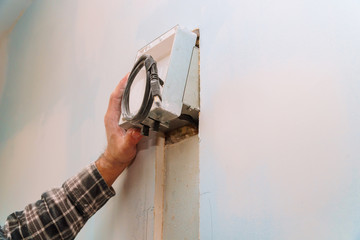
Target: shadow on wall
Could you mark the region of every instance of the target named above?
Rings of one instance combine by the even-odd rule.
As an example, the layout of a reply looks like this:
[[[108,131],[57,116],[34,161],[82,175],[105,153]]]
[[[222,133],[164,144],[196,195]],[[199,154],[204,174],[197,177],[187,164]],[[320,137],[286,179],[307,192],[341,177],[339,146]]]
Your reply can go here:
[[[8,43],[8,39],[11,32],[14,28],[16,24],[21,17],[29,6],[33,0],[21,1],[17,1],[5,0],[0,2],[0,101],[1,103],[1,98],[4,87],[6,80],[6,73],[8,61],[8,55],[7,51]]]
[[[75,27],[70,27],[75,20],[76,14],[71,14],[71,17],[62,20],[65,10],[60,8],[52,12],[54,20],[44,21],[47,17],[40,5],[35,3],[30,6],[31,1],[26,5],[22,5],[17,8],[10,4],[6,5],[8,9],[15,9],[13,15],[26,13],[17,18],[18,22],[13,19],[13,24],[6,27],[15,26],[8,37],[8,44],[2,48],[3,75],[0,80],[2,92],[0,99],[0,120],[3,124],[0,128],[1,134],[0,143],[4,143],[15,134],[24,128],[25,124],[34,119],[39,120],[40,116],[45,119],[55,110],[54,106],[64,99],[72,118],[71,132],[79,128],[85,120],[95,115],[93,107],[94,97],[98,91],[101,77],[96,74],[97,68],[89,65],[89,59],[84,56],[87,49],[72,38],[70,33],[76,32]],[[74,57],[74,51],[76,50],[80,59]],[[43,44],[44,39],[48,39],[48,44]],[[1,28],[6,28],[4,23]],[[53,31],[54,27],[58,30]]]

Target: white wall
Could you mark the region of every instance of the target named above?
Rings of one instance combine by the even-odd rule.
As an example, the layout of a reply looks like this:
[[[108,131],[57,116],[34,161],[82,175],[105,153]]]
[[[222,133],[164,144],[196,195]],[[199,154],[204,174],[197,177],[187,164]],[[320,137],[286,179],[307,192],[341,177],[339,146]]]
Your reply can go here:
[[[201,236],[205,239],[357,239],[360,235],[359,195],[360,165],[360,128],[359,124],[360,106],[359,58],[360,54],[359,3],[352,1],[227,1],[220,4],[205,4],[202,10],[201,31],[201,111],[200,180],[202,197],[201,206]]]
[[[8,39],[10,34],[17,22],[30,4],[31,4],[32,0],[16,1],[2,0],[4,1],[0,1],[0,96],[2,95],[2,91],[4,87],[6,78],[7,65],[8,59],[8,48],[7,50]]]
[[[108,1],[78,1],[53,2],[34,1],[21,18],[11,33],[7,50],[9,58],[5,85],[0,100],[0,181],[2,192],[0,200],[0,221],[5,220],[6,212],[21,208],[26,203],[37,199],[43,190],[59,184],[101,153],[105,144],[103,118],[109,93],[124,74],[130,70],[137,50],[148,42],[178,23],[190,29],[200,26],[201,42],[200,197],[200,239],[357,239],[360,235],[360,161],[360,126],[360,83],[359,79],[360,33],[360,3],[353,1],[241,1]],[[113,231],[120,235],[115,229],[104,224],[103,219],[117,219],[110,204],[89,223],[78,239],[97,239],[101,233]]]
[[[137,50],[161,34],[179,23],[191,29],[198,25],[196,13],[200,6],[195,4],[193,9],[186,12],[196,17],[189,19],[179,11],[175,14],[167,12],[166,1],[160,1],[151,3],[130,1],[126,2],[108,1],[108,6],[99,1],[70,1],[52,2],[34,1],[19,20],[11,33],[7,48],[8,61],[3,93],[0,98],[0,188],[2,192],[0,200],[0,222],[4,222],[7,215],[13,211],[21,209],[28,203],[37,200],[42,192],[55,186],[59,186],[64,180],[77,172],[85,165],[95,160],[105,148],[105,134],[103,124],[103,117],[105,113],[109,96],[118,82],[132,67]],[[133,212],[137,204],[128,200],[135,188],[143,194],[151,188],[151,163],[143,167],[144,172],[125,174],[115,186],[119,196],[111,200],[86,226],[77,239],[122,239],[141,238],[146,235],[144,215],[153,213],[151,208],[148,213],[142,213],[141,208],[149,209],[151,202],[142,201],[145,206],[139,206],[139,212]],[[191,3],[190,1],[177,4],[173,11],[183,9]],[[121,230],[128,227],[124,224],[127,216],[131,219],[127,232],[121,234]],[[164,21],[158,16],[173,17],[173,21]],[[131,180],[135,174],[139,175],[138,186],[134,184],[135,180]],[[149,190],[148,199],[152,198]],[[133,223],[134,218],[140,222]],[[141,195],[140,200],[146,197]]]

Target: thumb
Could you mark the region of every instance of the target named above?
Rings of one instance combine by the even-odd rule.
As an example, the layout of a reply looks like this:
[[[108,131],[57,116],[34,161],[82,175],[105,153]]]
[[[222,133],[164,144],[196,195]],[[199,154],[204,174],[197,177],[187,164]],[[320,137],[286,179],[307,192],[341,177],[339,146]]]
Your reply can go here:
[[[124,138],[125,142],[125,144],[124,145],[129,148],[130,148],[136,145],[141,140],[143,136],[140,132],[140,129],[130,128],[126,133]]]

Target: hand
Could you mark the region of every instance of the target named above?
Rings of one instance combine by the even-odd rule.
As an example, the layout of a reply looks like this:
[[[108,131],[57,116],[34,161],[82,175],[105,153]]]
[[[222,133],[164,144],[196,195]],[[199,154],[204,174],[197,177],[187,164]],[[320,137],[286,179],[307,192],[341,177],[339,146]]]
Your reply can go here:
[[[108,145],[103,156],[115,167],[120,164],[129,164],[134,158],[136,154],[136,145],[140,140],[142,136],[139,129],[129,129],[127,132],[118,125],[121,114],[121,102],[123,93],[128,79],[128,75],[126,75],[119,83],[113,92],[110,97],[108,108],[104,120],[106,131]]]
[[[129,165],[136,155],[136,145],[141,140],[142,136],[139,129],[129,129],[127,132],[118,125],[121,114],[121,103],[122,97],[128,77],[128,73],[119,83],[113,92],[110,97],[108,108],[104,120],[107,138],[107,147],[103,155],[96,161],[96,165],[99,171],[106,182],[110,186],[127,166]]]

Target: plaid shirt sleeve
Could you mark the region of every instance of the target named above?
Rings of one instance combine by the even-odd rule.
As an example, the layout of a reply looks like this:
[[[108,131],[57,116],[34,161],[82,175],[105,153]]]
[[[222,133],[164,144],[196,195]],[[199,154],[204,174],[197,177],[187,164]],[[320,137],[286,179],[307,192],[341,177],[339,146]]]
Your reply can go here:
[[[8,217],[3,230],[0,226],[0,239],[8,239],[12,240],[23,239],[29,240],[52,239],[62,239],[67,240],[75,238],[77,234],[89,218],[107,202],[111,197],[115,195],[114,189],[108,186],[98,171],[94,163],[93,163],[76,175],[65,182],[61,188],[53,189],[42,194],[41,199],[36,202],[25,207],[25,211],[15,212]]]

